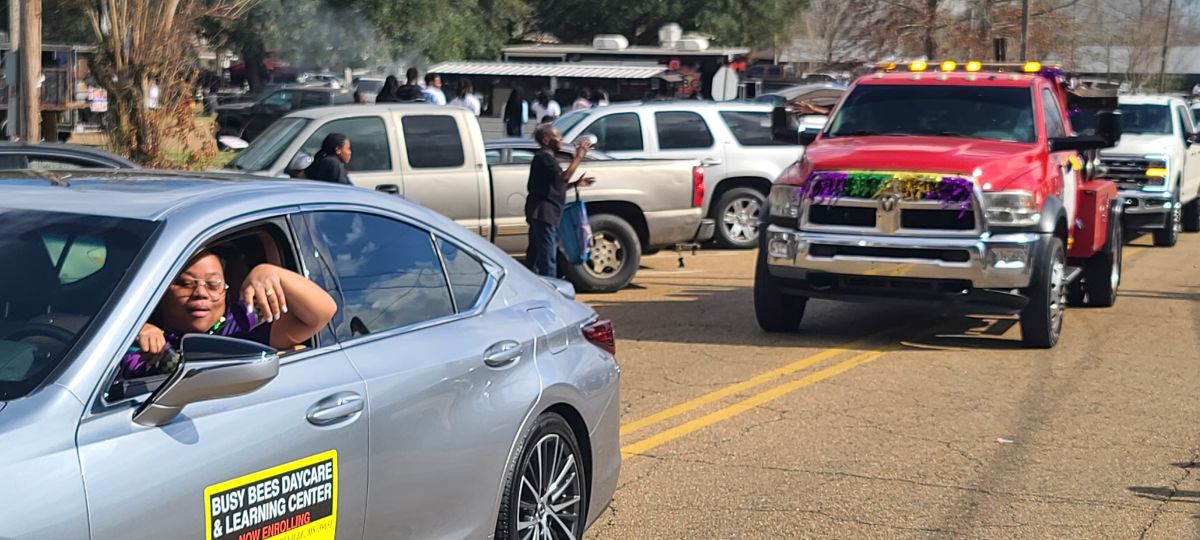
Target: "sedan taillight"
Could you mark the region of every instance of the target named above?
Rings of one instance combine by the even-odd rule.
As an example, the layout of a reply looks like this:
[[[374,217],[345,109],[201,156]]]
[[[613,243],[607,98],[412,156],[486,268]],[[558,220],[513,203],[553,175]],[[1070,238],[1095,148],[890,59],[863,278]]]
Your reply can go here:
[[[614,326],[611,320],[601,319],[585,325],[582,329],[582,333],[587,340],[594,345],[614,355],[616,350]]]

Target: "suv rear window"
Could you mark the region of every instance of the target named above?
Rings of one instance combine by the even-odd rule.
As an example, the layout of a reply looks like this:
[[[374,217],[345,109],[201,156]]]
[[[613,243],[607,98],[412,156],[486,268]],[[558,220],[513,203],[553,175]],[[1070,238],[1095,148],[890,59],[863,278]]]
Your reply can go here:
[[[693,112],[679,111],[655,112],[655,122],[659,145],[661,150],[708,148],[712,146],[714,141],[707,124],[701,116]]]
[[[743,146],[763,146],[786,145],[787,143],[778,142],[774,140],[771,133],[769,113],[752,111],[723,111],[719,114],[732,133],[735,139]]]

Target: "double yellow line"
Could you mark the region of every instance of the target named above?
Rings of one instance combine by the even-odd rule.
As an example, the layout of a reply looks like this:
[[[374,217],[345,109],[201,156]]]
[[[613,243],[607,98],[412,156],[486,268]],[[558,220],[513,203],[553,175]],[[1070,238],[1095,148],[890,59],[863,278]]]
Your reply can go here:
[[[885,355],[886,350],[862,352],[848,359],[803,377],[771,388],[703,416],[660,432],[620,448],[624,458],[648,452],[657,447],[711,425],[728,419],[795,391],[840,374]],[[635,432],[745,391],[785,377],[845,353],[861,349],[871,338],[849,344],[827,349],[787,365],[706,394],[686,402],[621,426],[620,435],[624,437]]]

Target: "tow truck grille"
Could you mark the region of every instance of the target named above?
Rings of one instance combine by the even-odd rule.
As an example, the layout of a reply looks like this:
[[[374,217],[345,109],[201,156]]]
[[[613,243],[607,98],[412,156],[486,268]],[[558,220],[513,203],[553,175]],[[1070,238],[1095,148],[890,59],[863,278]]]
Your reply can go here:
[[[1151,181],[1145,174],[1147,168],[1163,166],[1161,163],[1153,163],[1148,159],[1136,157],[1102,157],[1100,161],[1105,170],[1104,177],[1112,180],[1123,188],[1142,188]]]
[[[810,206],[809,222],[822,225],[862,227],[874,228],[876,224],[876,209],[867,207],[858,207],[836,206],[820,204]]]
[[[965,212],[955,209],[906,209],[901,212],[901,227],[907,229],[936,230],[972,230],[975,225],[973,212]]]
[[[867,234],[899,234],[951,235],[972,234],[982,229],[977,222],[978,213],[970,209],[965,212],[958,208],[945,208],[933,201],[901,202],[889,210],[884,210],[877,199],[845,198],[828,202],[810,202],[804,211],[800,226],[807,230],[834,232],[849,232]]]

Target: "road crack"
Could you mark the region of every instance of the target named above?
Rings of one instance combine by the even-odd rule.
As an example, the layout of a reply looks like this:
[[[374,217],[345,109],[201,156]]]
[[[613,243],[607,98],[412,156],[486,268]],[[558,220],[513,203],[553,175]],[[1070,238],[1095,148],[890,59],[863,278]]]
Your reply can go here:
[[[1141,530],[1138,536],[1139,540],[1145,539],[1147,535],[1156,523],[1159,517],[1164,513],[1174,497],[1179,491],[1179,486],[1183,484],[1191,475],[1191,470],[1200,464],[1200,452],[1196,449],[1192,449],[1190,458],[1188,463],[1181,465],[1183,469],[1183,474],[1175,481],[1171,485],[1167,494],[1160,502],[1154,510],[1149,520]]]

